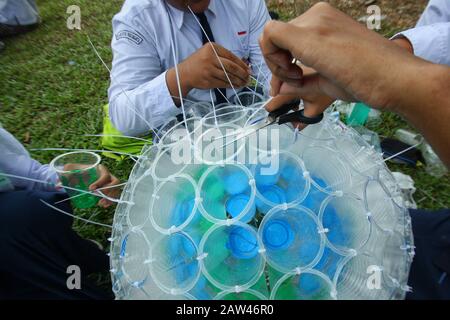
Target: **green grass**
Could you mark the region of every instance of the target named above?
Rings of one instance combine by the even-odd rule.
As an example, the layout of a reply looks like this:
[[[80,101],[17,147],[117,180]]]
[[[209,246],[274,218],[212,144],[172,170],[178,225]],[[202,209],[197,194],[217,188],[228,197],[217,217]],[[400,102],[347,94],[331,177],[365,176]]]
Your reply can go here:
[[[107,63],[111,62],[111,19],[120,9],[123,1],[59,0],[37,0],[41,13],[42,25],[34,32],[5,41],[7,48],[0,55],[0,123],[23,143],[27,149],[52,147],[97,149],[101,147],[98,138],[89,138],[82,135],[100,133],[102,129],[102,113],[101,106],[107,102],[107,89],[109,85],[109,75],[95,55],[87,40],[88,34]],[[435,209],[443,205],[450,208],[450,183],[448,177],[439,179],[429,176],[422,168],[414,169],[399,165],[391,165],[392,169],[407,173],[414,178],[418,191],[416,198],[422,208]],[[75,221],[75,228],[84,237],[98,240],[106,246],[110,230]],[[383,123],[374,129],[384,136],[392,136],[395,129],[405,127],[405,122],[393,114],[383,114]],[[73,31],[66,29],[67,7],[74,4],[80,6],[82,15],[82,31]],[[76,210],[77,214],[105,223],[112,223],[113,210],[91,209],[93,210]],[[104,159],[105,163],[115,175],[125,181],[132,167],[132,161],[117,162]],[[31,151],[32,156],[44,163],[48,162],[59,152],[43,152]],[[383,34],[393,34],[395,30],[388,26],[382,30]],[[293,11],[281,13],[283,18],[287,19],[293,15]],[[439,201],[434,201],[419,190],[423,190]],[[73,60],[74,66],[68,63]]]

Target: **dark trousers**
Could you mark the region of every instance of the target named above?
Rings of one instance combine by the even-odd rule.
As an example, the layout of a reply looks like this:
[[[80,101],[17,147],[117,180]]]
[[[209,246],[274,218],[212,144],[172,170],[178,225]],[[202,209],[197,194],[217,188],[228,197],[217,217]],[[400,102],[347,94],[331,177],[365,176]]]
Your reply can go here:
[[[81,238],[72,228],[72,218],[54,210],[42,203],[40,199],[52,204],[64,198],[64,194],[30,191],[16,191],[5,193],[0,193],[0,299],[112,299],[112,294],[101,289],[86,279],[87,275],[97,272],[109,270],[109,260],[106,253],[102,251],[92,242]],[[68,290],[67,279],[75,273],[67,273],[68,266],[79,266],[81,273],[81,289]],[[56,206],[68,212],[72,212],[69,202],[64,202]]]
[[[421,210],[410,210],[416,249],[416,254],[411,267],[408,284],[412,288],[412,292],[407,294],[406,298],[411,300],[434,299],[441,299],[450,300],[450,209],[433,212],[429,212]]]

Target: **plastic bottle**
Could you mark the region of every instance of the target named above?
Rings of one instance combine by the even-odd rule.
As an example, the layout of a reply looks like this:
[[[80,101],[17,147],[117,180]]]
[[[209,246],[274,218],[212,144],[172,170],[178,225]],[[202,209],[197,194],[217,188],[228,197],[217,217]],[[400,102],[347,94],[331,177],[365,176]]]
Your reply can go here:
[[[421,135],[405,129],[398,129],[395,133],[395,137],[400,141],[410,145],[416,145],[421,143],[419,147],[426,164],[426,169],[427,173],[435,177],[441,177],[445,175],[448,171],[448,170],[428,143],[424,141]]]

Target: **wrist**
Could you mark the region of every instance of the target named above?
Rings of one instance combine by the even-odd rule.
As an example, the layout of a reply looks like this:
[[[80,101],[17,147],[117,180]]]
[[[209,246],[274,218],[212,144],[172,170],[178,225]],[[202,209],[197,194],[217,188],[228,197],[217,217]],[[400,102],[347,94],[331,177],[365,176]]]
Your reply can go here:
[[[177,76],[177,71],[175,67],[168,70],[166,74],[166,81],[168,89],[173,99],[175,104],[179,106],[180,104],[180,93],[185,98],[192,89],[190,82],[185,74],[184,68],[181,64],[177,66],[178,70],[178,75],[180,87],[179,88]],[[181,93],[179,92],[181,88]]]
[[[402,35],[397,38],[396,38],[391,41],[400,47],[406,50],[412,54],[414,54],[414,49],[412,44],[409,39]]]
[[[189,73],[186,68],[186,64],[183,62],[179,64],[178,63],[177,70],[178,68],[178,73],[180,80],[180,85],[182,89],[183,94],[187,94],[188,93],[194,88],[191,81],[191,77],[188,76]],[[174,70],[174,74],[175,72],[175,68],[173,68]]]
[[[440,104],[445,104],[447,92],[449,92],[450,76],[449,68],[445,66],[434,64],[417,59],[418,63],[413,66],[411,65],[405,78],[405,81],[401,83],[397,90],[401,90],[401,93],[397,92],[397,98],[394,105],[390,110],[395,112],[408,119],[415,117],[417,113],[420,113],[424,110],[433,110],[433,105]]]

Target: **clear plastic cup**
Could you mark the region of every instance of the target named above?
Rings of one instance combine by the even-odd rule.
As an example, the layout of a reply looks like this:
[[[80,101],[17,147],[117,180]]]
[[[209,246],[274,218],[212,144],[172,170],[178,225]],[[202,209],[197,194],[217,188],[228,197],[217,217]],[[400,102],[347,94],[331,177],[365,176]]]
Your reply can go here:
[[[289,152],[280,152],[260,158],[259,164],[251,166],[251,170],[255,179],[257,190],[256,206],[259,212],[264,215],[271,209],[276,206],[283,204],[295,205],[302,202],[309,193],[310,183],[304,164],[297,156]]]
[[[271,294],[271,300],[332,300],[336,299],[336,291],[330,279],[322,273],[315,270],[309,270],[304,272],[287,274],[277,282]]]
[[[173,234],[164,236],[158,240],[154,242],[151,248],[151,254],[152,258],[150,266],[150,271],[152,278],[161,290],[172,295],[181,295],[187,293],[194,287],[200,276],[200,269],[198,259],[198,248],[190,236],[183,232],[178,232]]]
[[[161,148],[158,153],[150,169],[151,174],[155,180],[162,182],[172,179],[182,173],[185,169],[189,162],[186,163],[184,156],[176,153],[172,153],[173,149],[169,148]],[[188,147],[187,150],[191,150]]]
[[[224,224],[219,224],[210,229],[203,238],[200,245],[201,258],[200,260],[202,271],[208,280],[215,286],[223,290],[235,289],[246,290],[256,283],[261,276],[264,270],[264,259],[259,249],[258,236],[255,229],[246,224],[240,222],[236,222],[230,225]]]
[[[245,107],[247,107],[264,101],[264,97],[260,94],[255,92],[243,91],[232,97],[232,102],[237,105],[241,105],[241,104]]]
[[[198,189],[194,180],[188,175],[181,174],[177,177],[166,181],[159,185],[153,194],[148,194],[152,199],[150,207],[150,217],[153,227],[160,232],[164,234],[169,234],[183,230],[193,219],[198,207],[199,199]]]
[[[213,108],[213,107],[210,103],[206,102],[196,102],[198,103],[194,103],[190,108],[188,112],[188,115],[191,117],[196,117],[202,118],[206,116],[210,113]]]
[[[328,187],[323,188],[312,179],[312,183],[321,191],[329,194],[333,194],[337,191],[344,191],[351,190],[352,186],[352,181],[349,169],[341,155],[335,150],[328,147],[321,147],[316,146],[310,147],[304,150],[302,158],[306,168],[310,175],[323,181]],[[326,160],[326,165],[322,162]]]
[[[382,269],[376,269],[382,267],[381,263],[382,261],[373,256],[360,254],[360,255],[349,256],[343,265],[339,268],[335,278],[338,300],[356,300],[360,299],[369,300],[386,300],[390,298],[390,294],[386,288],[381,275],[379,278],[381,280],[379,289],[377,289],[368,285],[371,275],[374,275],[374,272],[380,272]]]
[[[318,262],[321,257],[325,243],[325,238],[323,232],[320,232],[319,224],[317,218],[312,212],[302,206],[288,207],[279,206],[272,209],[264,218],[259,228],[260,246],[265,249],[265,256],[269,264],[278,271],[287,273],[299,268],[306,269]]]
[[[66,190],[70,197],[74,197],[71,201],[74,206],[81,209],[94,207],[98,203],[99,199],[97,196],[69,189],[70,188],[81,190],[89,192],[89,186],[99,178],[98,171],[98,167],[101,161],[101,157],[93,152],[71,152],[59,156],[52,160],[49,166],[55,170],[64,187],[69,187]]]
[[[287,124],[281,125],[272,125],[254,132],[245,132],[247,135],[244,140],[246,141],[250,160],[252,160],[258,156],[290,150],[295,153],[299,153],[290,147],[295,143],[295,134],[293,129]],[[258,118],[254,120],[257,122]]]
[[[201,129],[202,125],[202,118],[196,117],[192,117],[184,121],[173,123],[172,127],[168,128],[164,134],[160,138],[158,145],[161,145],[165,147],[170,147],[176,144],[181,142],[186,139],[190,139],[193,142],[195,138],[195,134]]]
[[[227,124],[231,124],[236,125],[241,127],[244,126],[246,119],[247,121],[248,111],[243,108],[239,106],[225,106],[227,107],[218,108],[214,111],[213,109],[210,113],[203,118],[204,123],[206,127],[213,127],[219,125]]]
[[[355,172],[363,176],[375,179],[378,168],[375,163],[383,160],[381,156],[353,129],[349,129],[346,135],[334,141],[336,148],[342,153],[346,161]]]
[[[201,178],[198,186],[201,200],[198,208],[205,218],[214,223],[219,223],[229,219],[233,221],[241,220],[247,222],[251,221],[256,212],[255,201],[255,194],[256,192],[251,173],[245,166],[231,164],[223,166],[213,166],[207,169]]]
[[[194,155],[196,163],[212,165],[222,165],[226,163],[241,163],[240,159],[245,159],[245,139],[236,139],[234,133],[239,132],[239,127],[233,124],[221,124],[217,126],[213,126],[208,129],[205,129],[196,139],[194,143]]]
[[[142,231],[137,230],[135,231],[131,231],[123,236],[121,239],[119,260],[120,270],[117,270],[119,276],[124,275],[128,283],[136,287],[142,286],[149,277],[150,245],[147,238]]]
[[[319,215],[319,220],[326,231],[326,236],[329,246],[341,251],[358,250],[368,241],[371,230],[371,226],[365,206],[364,201],[354,196],[345,195],[341,197],[331,197],[326,200],[323,205]]]
[[[369,218],[382,229],[387,231],[391,231],[395,228],[399,218],[395,214],[395,206],[390,196],[386,192],[382,185],[376,180],[372,180],[367,183],[365,189],[365,193],[366,209],[370,216]]]
[[[152,196],[155,191],[155,182],[152,176],[148,174],[143,174],[137,181],[132,190],[130,200],[135,204],[127,208],[127,219],[129,226],[134,227],[139,227],[143,226],[146,222],[150,215],[149,209],[152,201]]]
[[[400,284],[407,283],[410,269],[410,263],[414,255],[414,248],[413,243],[408,243],[407,238],[399,232],[392,232],[387,240],[382,260],[382,265],[385,271],[382,274],[385,280],[385,283],[392,288],[398,288]],[[398,259],[403,262],[400,267],[398,264]]]
[[[177,125],[179,122],[176,117],[171,117],[160,127],[156,130],[156,134],[157,134],[155,141],[156,145],[157,144],[161,143],[161,139],[167,132],[171,131],[173,127]]]
[[[214,298],[214,300],[224,300],[239,301],[237,300],[247,301],[268,300],[268,298],[261,293],[257,291],[249,289],[241,292],[237,292],[234,290],[223,291]]]
[[[318,263],[314,266],[314,270],[316,270],[322,273],[328,277],[332,281],[333,281],[339,267],[339,266],[343,264],[345,260],[348,255],[346,254],[339,253],[334,249],[326,245],[323,252],[322,256]]]
[[[199,278],[195,285],[189,292],[189,294],[199,300],[213,300],[221,291],[220,289],[216,287],[202,274]]]

